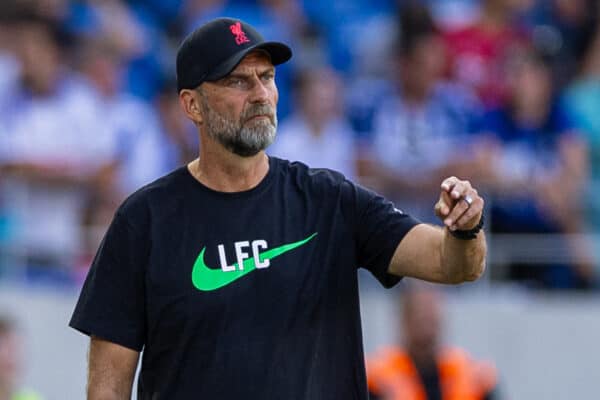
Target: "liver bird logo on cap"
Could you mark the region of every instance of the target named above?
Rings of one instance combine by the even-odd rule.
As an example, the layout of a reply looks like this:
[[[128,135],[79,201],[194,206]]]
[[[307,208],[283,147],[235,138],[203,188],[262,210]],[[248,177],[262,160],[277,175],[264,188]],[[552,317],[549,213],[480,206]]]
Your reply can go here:
[[[244,43],[250,42],[250,41],[243,30],[242,29],[241,24],[239,21],[234,24],[230,25],[229,27],[232,33],[235,37],[236,45],[240,45]]]

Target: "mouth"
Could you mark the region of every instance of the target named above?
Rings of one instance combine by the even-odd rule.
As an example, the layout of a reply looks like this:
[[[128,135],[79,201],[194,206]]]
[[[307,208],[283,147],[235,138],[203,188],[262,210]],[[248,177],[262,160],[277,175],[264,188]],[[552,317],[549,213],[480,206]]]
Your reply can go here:
[[[260,114],[251,117],[246,120],[246,122],[257,121],[255,120],[266,119],[270,121],[271,121],[271,116],[266,114]]]

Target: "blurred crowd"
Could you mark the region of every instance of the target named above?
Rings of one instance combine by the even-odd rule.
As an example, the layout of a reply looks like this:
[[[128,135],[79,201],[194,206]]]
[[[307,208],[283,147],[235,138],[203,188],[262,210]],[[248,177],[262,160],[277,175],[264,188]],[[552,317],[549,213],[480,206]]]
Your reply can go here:
[[[346,0],[324,1],[298,0],[2,0],[0,23],[0,273],[79,284],[118,204],[132,191],[196,157],[198,144],[195,129],[180,112],[174,80],[174,57],[181,39],[198,25],[217,16],[233,16],[253,24],[266,38],[288,42],[295,52],[291,62],[278,68],[276,78],[280,93],[278,137],[269,154],[303,161],[312,166],[334,168],[393,199],[398,207],[428,222],[434,222],[433,207],[442,177],[453,175],[471,179],[487,196],[486,225],[491,237],[508,238],[508,249],[525,246],[519,258],[506,257],[504,265],[492,264],[492,278],[542,288],[580,289],[598,287],[600,241],[593,236],[600,231],[600,203],[594,196],[600,189],[600,8],[595,0]],[[528,244],[540,235],[546,238],[541,247]]]

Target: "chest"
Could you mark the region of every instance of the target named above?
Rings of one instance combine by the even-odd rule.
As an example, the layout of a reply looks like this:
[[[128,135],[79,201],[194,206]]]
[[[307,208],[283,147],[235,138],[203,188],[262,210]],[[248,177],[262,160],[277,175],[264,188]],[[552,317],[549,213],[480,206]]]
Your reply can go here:
[[[293,194],[290,198],[283,198],[274,203],[272,198],[268,202],[277,206],[265,207],[263,202],[223,207],[183,203],[179,209],[154,222],[146,280],[147,313],[149,324],[172,324],[173,329],[191,324],[198,328],[207,325],[223,324],[227,331],[233,326],[271,324],[273,313],[285,321],[287,315],[310,318],[310,312],[320,305],[335,300],[340,291],[352,290],[352,283],[355,278],[354,247],[352,233],[338,207],[324,207]]]

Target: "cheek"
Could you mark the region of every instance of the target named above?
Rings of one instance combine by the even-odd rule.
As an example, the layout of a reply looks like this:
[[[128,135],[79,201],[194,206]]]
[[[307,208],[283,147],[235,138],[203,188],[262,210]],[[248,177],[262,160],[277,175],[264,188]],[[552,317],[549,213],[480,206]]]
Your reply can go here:
[[[242,113],[244,106],[243,101],[237,101],[223,101],[215,103],[212,107],[212,111],[217,114],[221,117],[227,120],[232,121],[237,121],[240,117]]]
[[[269,88],[270,96],[272,100],[274,105],[276,105],[278,102],[279,94],[277,86],[274,82]]]

